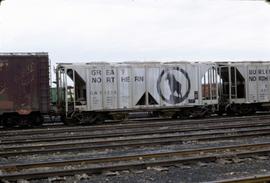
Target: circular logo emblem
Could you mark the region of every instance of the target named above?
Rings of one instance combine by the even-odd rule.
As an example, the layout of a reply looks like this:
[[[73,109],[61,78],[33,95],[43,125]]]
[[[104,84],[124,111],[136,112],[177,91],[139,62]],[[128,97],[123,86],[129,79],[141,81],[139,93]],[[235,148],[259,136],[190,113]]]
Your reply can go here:
[[[175,68],[169,68],[165,70],[162,71],[157,81],[157,90],[161,98],[165,101],[170,104],[176,104],[180,103],[185,100],[188,96],[190,92],[190,79],[187,72],[182,69],[178,67],[173,67]],[[186,80],[187,86],[188,87],[182,85],[181,81],[183,81],[183,79],[180,80],[179,78],[183,78]],[[162,86],[164,87],[161,87],[161,83],[165,83]],[[185,91],[182,90],[184,89]]]

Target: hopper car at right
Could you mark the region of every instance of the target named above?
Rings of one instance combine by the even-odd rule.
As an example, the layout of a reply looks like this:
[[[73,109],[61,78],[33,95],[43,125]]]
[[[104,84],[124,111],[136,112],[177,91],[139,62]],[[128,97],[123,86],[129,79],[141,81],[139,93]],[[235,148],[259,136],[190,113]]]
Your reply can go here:
[[[221,83],[218,83],[219,87],[219,108],[218,113],[225,113],[233,115],[237,114],[240,115],[246,115],[255,113],[257,111],[269,110],[270,102],[270,62],[221,62],[217,63],[218,65],[218,72],[221,79]]]

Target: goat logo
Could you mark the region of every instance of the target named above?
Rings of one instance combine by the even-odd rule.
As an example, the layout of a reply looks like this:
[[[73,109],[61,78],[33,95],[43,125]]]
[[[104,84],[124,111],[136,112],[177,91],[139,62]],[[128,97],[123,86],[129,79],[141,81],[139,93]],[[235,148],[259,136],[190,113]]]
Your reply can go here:
[[[178,67],[173,67],[175,68],[166,69],[162,71],[158,79],[157,84],[157,89],[160,96],[163,100],[170,104],[177,104],[183,102],[188,96],[190,92],[190,79],[186,71]],[[186,82],[182,83],[180,81],[184,82],[183,81],[186,80]]]

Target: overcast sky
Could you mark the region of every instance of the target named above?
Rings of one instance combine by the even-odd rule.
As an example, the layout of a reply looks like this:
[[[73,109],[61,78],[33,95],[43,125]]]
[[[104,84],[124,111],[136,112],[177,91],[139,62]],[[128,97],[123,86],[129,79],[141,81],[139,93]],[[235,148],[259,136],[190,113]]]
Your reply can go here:
[[[262,1],[227,0],[5,0],[0,7],[0,52],[27,51],[25,52],[42,51],[48,52],[53,63],[58,62],[120,61],[149,60],[270,60],[270,5]]]

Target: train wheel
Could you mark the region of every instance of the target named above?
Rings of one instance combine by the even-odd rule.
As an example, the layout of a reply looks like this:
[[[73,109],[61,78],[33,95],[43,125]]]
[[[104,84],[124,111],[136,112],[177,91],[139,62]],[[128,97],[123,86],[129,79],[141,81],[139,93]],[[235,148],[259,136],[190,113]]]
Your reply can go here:
[[[201,118],[206,117],[210,117],[211,115],[211,110],[209,108],[205,107],[204,107],[200,109],[199,112],[199,117],[203,117]]]
[[[94,124],[96,123],[96,119],[97,121],[99,116],[97,115],[99,114],[93,113],[89,113],[91,114],[87,114],[87,118],[85,119],[85,123],[89,125]]]
[[[237,108],[235,104],[229,104],[231,105],[227,105],[225,108],[226,114],[229,116],[235,116],[237,113]]]
[[[76,113],[73,115],[72,116],[72,120],[74,124],[82,124],[84,119],[84,116],[80,113],[76,112],[78,113]]]

